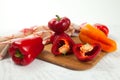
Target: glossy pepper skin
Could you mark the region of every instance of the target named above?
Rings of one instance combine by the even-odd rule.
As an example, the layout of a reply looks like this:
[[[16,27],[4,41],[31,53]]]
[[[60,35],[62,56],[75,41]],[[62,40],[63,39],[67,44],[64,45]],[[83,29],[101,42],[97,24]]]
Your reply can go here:
[[[109,30],[107,26],[99,23],[97,23],[92,26],[94,26],[98,29],[104,32],[107,37],[109,33]]]
[[[73,48],[73,51],[78,60],[83,61],[90,61],[94,59],[100,52],[101,50],[101,46],[98,44],[94,44],[92,45],[88,44],[84,44],[84,45],[80,43],[79,44],[75,44]]]
[[[57,14],[56,17],[58,18],[55,18],[51,19],[48,23],[48,27],[55,32],[55,33],[60,34],[67,30],[69,28],[70,24],[71,23],[69,18],[65,17],[60,18]]]
[[[10,47],[8,51],[10,56],[11,56],[13,61],[15,62],[13,63],[20,65],[24,65],[22,66],[30,64],[42,51],[44,47],[44,45],[42,43],[42,38],[38,37],[34,37],[32,38],[25,38],[19,39],[13,42]]]
[[[56,36],[56,39],[55,37],[54,41],[52,45],[52,49],[51,50],[54,55],[60,55],[65,54],[63,55],[68,54],[69,54],[73,53],[72,48],[75,43],[74,42],[67,34],[63,33],[61,34]]]
[[[102,48],[103,51],[108,52],[112,52],[116,50],[117,49],[117,45],[115,41],[109,38],[100,30],[89,24],[85,24],[87,25],[83,25],[85,26],[80,29],[79,38],[82,42],[91,44],[96,43],[100,44]]]

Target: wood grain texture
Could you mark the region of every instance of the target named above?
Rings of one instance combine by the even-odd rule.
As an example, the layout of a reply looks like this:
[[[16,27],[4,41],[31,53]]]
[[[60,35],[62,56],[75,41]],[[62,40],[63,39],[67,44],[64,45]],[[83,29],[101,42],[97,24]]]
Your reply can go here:
[[[85,62],[79,61],[74,55],[74,54],[69,55],[65,55],[55,56],[51,53],[51,48],[52,44],[47,44],[49,45],[46,45],[43,51],[38,57],[39,59],[52,63],[66,68],[74,70],[86,70],[91,68],[95,66],[102,58],[103,57],[108,53],[102,52],[96,57],[91,61]],[[78,37],[72,37],[72,38],[76,43],[80,43],[80,39],[79,41]]]

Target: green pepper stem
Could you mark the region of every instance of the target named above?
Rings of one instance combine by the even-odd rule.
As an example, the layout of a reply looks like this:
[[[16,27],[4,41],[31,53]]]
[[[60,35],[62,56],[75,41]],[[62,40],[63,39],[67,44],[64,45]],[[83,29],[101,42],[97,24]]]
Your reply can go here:
[[[23,56],[19,50],[16,50],[15,57],[19,58],[23,58]]]
[[[58,21],[60,21],[61,18],[57,15],[56,16]]]

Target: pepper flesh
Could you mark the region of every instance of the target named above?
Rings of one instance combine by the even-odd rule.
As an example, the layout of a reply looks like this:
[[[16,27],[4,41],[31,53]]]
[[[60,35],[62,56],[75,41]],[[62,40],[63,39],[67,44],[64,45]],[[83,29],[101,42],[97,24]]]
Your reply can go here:
[[[30,64],[42,51],[44,47],[44,45],[42,43],[42,38],[38,37],[34,37],[32,38],[25,38],[14,41],[11,45],[8,51],[10,55],[11,56],[13,61],[15,62],[13,63],[20,65],[24,65],[22,66]]]
[[[86,44],[84,45],[80,43],[79,44],[75,44],[73,48],[73,51],[78,60],[83,61],[90,61],[94,59],[100,52],[101,50],[101,46],[98,44],[93,44],[95,45]]]
[[[90,24],[86,24],[85,26],[81,28],[79,35],[80,40],[85,43],[88,43],[92,44],[97,43],[101,45],[103,51],[110,52],[112,52],[116,50],[117,49],[117,45],[115,41],[107,37],[101,30],[97,29],[91,25]]]
[[[70,50],[70,48],[69,43],[65,40],[67,39],[61,39],[62,42],[63,40],[63,45],[60,46],[58,50],[60,53],[65,54]]]
[[[57,35],[57,38],[56,36],[53,42],[52,49],[51,50],[54,55],[68,54],[69,54],[73,53],[72,48],[75,43],[74,42],[71,38],[72,37],[70,37],[65,33],[61,33],[63,34]]]

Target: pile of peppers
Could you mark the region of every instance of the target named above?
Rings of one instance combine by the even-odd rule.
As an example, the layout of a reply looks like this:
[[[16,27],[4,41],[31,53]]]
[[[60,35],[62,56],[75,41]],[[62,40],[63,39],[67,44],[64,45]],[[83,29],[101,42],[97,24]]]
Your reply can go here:
[[[107,52],[111,52],[116,50],[117,48],[116,42],[113,40],[107,37],[109,32],[109,30],[106,25],[98,24],[99,23],[92,25],[88,24],[84,24],[82,28],[80,29],[80,33],[78,35],[79,39],[84,43],[77,43],[77,44],[72,40],[70,36],[65,33],[65,32],[69,27],[71,23],[70,19],[66,17],[60,17],[57,15],[56,14],[56,18],[51,19],[48,23],[48,27],[53,31],[54,31],[54,34],[50,37],[50,41],[52,44],[51,52],[56,56],[61,55],[65,55],[74,54],[78,60],[83,61],[90,61],[94,59],[101,51],[102,50]],[[22,65],[27,65],[31,63],[43,50],[44,49],[44,45],[42,44],[42,40],[43,41],[41,37],[34,37],[30,38],[24,38],[14,41],[10,46],[10,47],[8,51],[13,60],[15,64]]]
[[[56,32],[51,36],[50,40],[52,44],[51,52],[55,55],[59,55],[63,54],[66,55],[64,54],[69,54],[73,53],[72,47],[73,47],[75,43],[74,42],[69,35],[68,35],[63,31],[66,31],[69,27],[71,23],[70,19],[66,17],[62,17],[61,19],[58,15],[55,16],[57,17],[52,19],[48,22],[48,26],[52,31]]]
[[[81,44],[83,43],[75,44],[75,43],[71,38],[71,37],[67,35],[64,31],[67,30],[71,23],[69,18],[65,17],[60,18],[57,14],[56,17],[58,18],[54,18],[48,22],[48,27],[55,32],[54,35],[51,36],[51,40],[52,46],[51,51],[55,56],[59,55],[63,55],[72,54],[74,53],[78,60],[83,61],[89,61],[93,59],[100,53],[101,49],[101,45],[96,43],[92,44],[86,43],[88,44]]]

